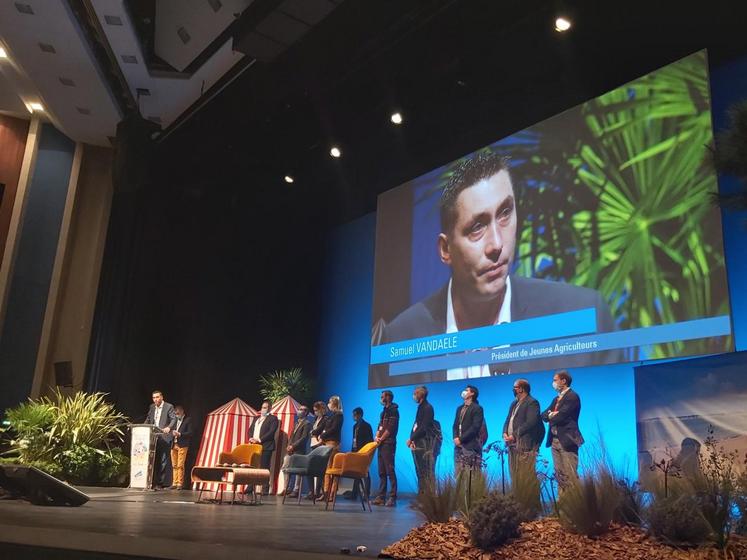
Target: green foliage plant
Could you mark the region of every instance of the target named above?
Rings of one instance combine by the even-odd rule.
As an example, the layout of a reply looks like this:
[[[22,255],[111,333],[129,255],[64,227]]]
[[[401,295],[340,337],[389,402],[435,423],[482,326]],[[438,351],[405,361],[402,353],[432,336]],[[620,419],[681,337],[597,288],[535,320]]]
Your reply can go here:
[[[523,513],[523,520],[527,521],[532,520],[542,512],[541,491],[536,462],[532,460],[533,454],[518,459],[512,471],[513,475],[510,487],[510,493],[521,508]]]
[[[712,534],[711,528],[704,516],[695,497],[687,494],[665,496],[661,495],[654,496],[653,501],[646,510],[646,519],[650,532],[661,541],[674,546],[696,546],[706,542]]]
[[[438,476],[434,479],[429,479],[425,485],[424,490],[417,494],[413,503],[413,508],[421,514],[428,522],[439,523],[443,523],[449,521],[453,516],[457,509],[458,495],[458,490],[456,478],[450,475]]]
[[[471,539],[474,545],[485,551],[489,551],[503,545],[511,539],[520,536],[520,525],[525,515],[524,508],[510,495],[505,495],[497,491],[493,491],[483,498],[473,509],[470,515],[468,523]]]
[[[476,468],[463,468],[458,470],[456,478],[457,494],[458,499],[457,504],[457,508],[460,514],[465,520],[469,519],[472,511],[476,506],[485,496],[489,494],[494,484],[490,476],[484,469]]]
[[[111,403],[107,402],[105,394],[78,392],[69,396],[56,389],[52,396],[28,401],[6,411],[6,419],[9,424],[7,431],[10,437],[3,461],[28,464],[74,483],[119,483],[123,481],[128,465],[128,459],[120,447],[124,439],[124,430],[127,420]]]
[[[260,377],[260,395],[274,403],[288,396],[290,396],[300,402],[306,403],[311,395],[312,385],[310,380],[306,377],[301,368],[275,370]]]
[[[590,457],[589,464],[582,477],[575,481],[563,490],[558,499],[558,511],[561,524],[570,531],[590,537],[595,537],[608,531],[618,512],[623,500],[617,476],[607,457],[602,438],[595,447],[596,451],[594,455]]]

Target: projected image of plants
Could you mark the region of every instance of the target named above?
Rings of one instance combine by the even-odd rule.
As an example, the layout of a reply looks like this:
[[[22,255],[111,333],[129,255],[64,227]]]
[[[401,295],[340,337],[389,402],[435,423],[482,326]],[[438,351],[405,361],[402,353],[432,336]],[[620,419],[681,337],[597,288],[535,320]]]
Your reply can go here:
[[[729,314],[728,294],[725,289],[725,270],[720,216],[709,195],[717,190],[716,176],[706,157],[712,136],[706,52],[700,52],[485,148],[511,157],[512,175],[519,202],[519,228],[515,274],[562,281],[599,290],[609,304],[620,330]],[[659,344],[636,350],[630,359],[654,358],[725,351],[732,347],[730,336]],[[452,166],[447,166],[439,185],[449,176]]]

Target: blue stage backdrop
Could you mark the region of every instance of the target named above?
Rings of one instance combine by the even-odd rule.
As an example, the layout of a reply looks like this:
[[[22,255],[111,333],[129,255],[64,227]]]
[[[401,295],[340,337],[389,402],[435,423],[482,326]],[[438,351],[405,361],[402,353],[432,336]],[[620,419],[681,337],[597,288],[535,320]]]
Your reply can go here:
[[[322,296],[324,313],[321,324],[319,373],[324,397],[337,393],[342,397],[346,418],[343,433],[343,450],[349,450],[352,439],[351,410],[358,405],[364,408],[365,416],[375,429],[381,407],[379,403],[380,390],[368,390],[368,372],[374,264],[375,214],[371,214],[333,231],[327,246],[326,283]],[[603,438],[612,459],[635,477],[637,473],[636,456],[637,452],[634,368],[638,363],[591,367],[572,371],[574,388],[582,398],[581,428],[587,440],[586,450],[590,450],[599,436]],[[747,295],[743,288],[747,281],[747,263],[744,258],[744,248],[747,244],[747,229],[744,225],[747,215],[732,213],[723,215],[725,253],[730,291],[736,350],[747,350]],[[711,77],[714,124],[717,130],[726,126],[725,109],[734,102],[747,96],[747,57],[725,66],[712,69]],[[471,380],[480,389],[480,401],[485,410],[489,433],[488,441],[499,439],[512,394],[512,386],[515,375]],[[444,472],[453,468],[451,427],[465,381],[452,381],[430,385],[430,400],[444,429],[445,440],[437,470]],[[416,407],[412,399],[413,385],[394,388],[395,400],[400,406],[401,419],[396,461],[400,492],[412,492],[417,488],[412,458],[404,444],[414,421]],[[546,407],[554,395],[551,386],[552,371],[525,375],[532,386],[532,394]],[[725,191],[735,188],[735,183],[727,179],[720,182],[720,188]],[[488,468],[495,473],[500,468],[495,459],[490,459]],[[374,489],[378,482],[375,461],[372,470]],[[543,455],[550,461],[548,450],[543,450]]]

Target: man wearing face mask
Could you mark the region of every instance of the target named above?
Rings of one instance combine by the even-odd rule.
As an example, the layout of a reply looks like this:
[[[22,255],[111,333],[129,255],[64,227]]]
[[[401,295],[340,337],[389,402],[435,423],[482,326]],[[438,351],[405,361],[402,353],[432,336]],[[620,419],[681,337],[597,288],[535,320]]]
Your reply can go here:
[[[308,407],[302,404],[298,409],[294,428],[289,437],[288,444],[286,450],[287,454],[283,463],[287,463],[291,455],[305,455],[308,451],[309,441],[311,429],[311,424],[308,419]],[[302,477],[294,475],[295,479],[293,489],[289,494],[289,498],[297,497],[302,490]]]
[[[513,392],[515,399],[510,405],[503,429],[503,439],[509,451],[509,468],[512,480],[517,480],[520,468],[524,467],[534,469],[537,452],[545,434],[540,414],[540,407],[538,401],[530,395],[531,386],[526,379],[517,379],[513,385]]]
[[[171,452],[171,457],[173,469],[173,484],[172,489],[177,489],[182,490],[184,487],[184,472],[186,459],[191,441],[192,433],[191,419],[185,413],[183,405],[175,405],[175,412],[177,421],[174,430],[172,431],[173,441]]]
[[[386,390],[381,392],[381,402],[383,409],[380,416],[380,420],[375,439],[379,445],[377,451],[380,482],[378,494],[372,504],[377,505],[384,505],[388,507],[396,507],[397,489],[397,480],[395,468],[396,437],[398,432],[399,418],[398,405],[393,402],[393,392]],[[387,500],[387,478],[390,484],[390,494]]]
[[[552,386],[558,393],[549,406],[542,414],[542,419],[549,424],[546,446],[551,448],[556,477],[561,492],[578,479],[578,449],[584,442],[578,424],[581,407],[581,400],[577,393],[570,388],[572,381],[571,375],[565,370],[559,370],[554,374]]]
[[[363,417],[364,413],[362,407],[356,407],[352,413],[354,422],[353,433],[352,451],[357,452],[364,446],[373,441],[373,431],[371,426]],[[354,500],[356,500],[360,492],[360,479],[355,479],[352,492],[344,497]],[[364,483],[365,485],[364,489],[366,498],[370,493],[370,475],[367,475]]]
[[[418,490],[420,494],[426,491],[428,484],[435,479],[434,436],[435,438],[434,415],[433,406],[427,401],[428,389],[424,385],[415,389],[413,393],[413,399],[418,405],[415,421],[409,438],[406,445],[411,449],[418,479]]]
[[[276,437],[279,425],[278,417],[269,414],[271,408],[271,404],[269,400],[264,400],[262,404],[260,416],[256,417],[253,421],[249,429],[249,443],[262,445],[262,452],[260,462],[261,468],[266,469],[270,468],[272,456],[276,448]],[[264,491],[268,490],[267,486]]]
[[[468,384],[461,394],[464,403],[458,407],[453,425],[453,439],[455,447],[455,466],[458,472],[461,468],[479,469],[482,465],[482,448],[486,434],[484,423],[484,411],[477,401],[479,393],[477,388]]]

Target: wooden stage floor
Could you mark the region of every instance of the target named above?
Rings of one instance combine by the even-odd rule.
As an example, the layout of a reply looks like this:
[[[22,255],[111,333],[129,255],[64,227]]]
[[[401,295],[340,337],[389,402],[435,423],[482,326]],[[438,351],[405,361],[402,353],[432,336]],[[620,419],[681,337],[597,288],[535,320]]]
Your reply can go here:
[[[363,511],[360,504],[339,497],[335,511],[324,511],[324,505],[304,500],[300,506],[290,499],[282,506],[280,497],[266,496],[259,506],[195,503],[198,493],[190,491],[144,491],[114,488],[80,488],[92,498],[86,505],[71,508],[35,506],[20,500],[0,500],[0,558],[57,560],[72,558],[85,560],[158,558],[179,560],[208,559],[254,560],[288,558],[307,560],[340,557],[340,548],[350,548],[352,557],[376,557],[382,548],[404,536],[409,530],[422,522],[420,516],[404,500],[395,508],[373,507],[373,512]],[[368,550],[364,554],[356,553],[357,545],[365,545]]]

